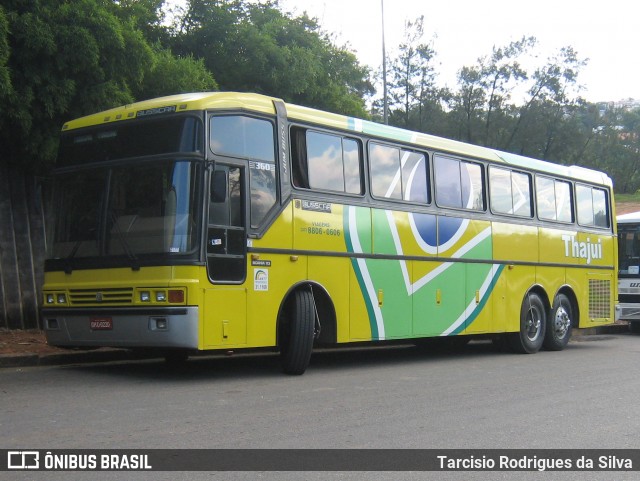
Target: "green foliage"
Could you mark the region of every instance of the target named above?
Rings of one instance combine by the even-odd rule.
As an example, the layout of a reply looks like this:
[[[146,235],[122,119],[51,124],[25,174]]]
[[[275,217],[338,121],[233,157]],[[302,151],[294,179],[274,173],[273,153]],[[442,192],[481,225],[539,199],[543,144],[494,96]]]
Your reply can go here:
[[[206,68],[202,59],[196,59],[192,56],[176,57],[169,50],[156,45],[153,57],[153,64],[145,75],[144,82],[133,91],[136,100],[141,100],[174,94],[198,91],[213,91],[218,90],[218,86],[212,75]]]
[[[334,46],[326,35],[321,32],[316,21],[304,15],[293,19],[277,9],[277,2],[253,3],[237,1],[191,0],[178,32],[174,38],[174,51],[182,55],[191,54],[202,59],[223,90],[259,92],[282,98],[288,101],[351,115],[366,116],[363,96],[373,90],[368,80],[368,70],[358,64],[356,57],[351,52]]]
[[[0,6],[0,98],[1,98],[9,94],[12,88],[7,64],[9,56],[8,35],[9,32],[8,27],[8,22],[2,6]]]
[[[4,16],[0,18],[0,46],[6,42],[10,56],[0,55],[0,143],[5,146],[2,161],[33,170],[46,170],[55,157],[60,127],[66,120],[126,103],[148,96],[189,90],[214,89],[216,84],[201,62],[189,57],[172,59],[167,51],[151,45],[146,35],[152,35],[153,28],[141,29],[141,24],[160,25],[159,6],[163,3],[155,0],[136,1],[86,0],[63,1],[55,0],[6,1]],[[10,84],[1,73],[8,72]]]
[[[132,101],[182,92],[220,89],[264,93],[295,103],[362,118],[370,117],[364,101],[374,93],[370,72],[347,47],[337,46],[312,17],[284,14],[277,1],[256,2],[245,0],[189,0],[184,11],[174,11],[170,26],[164,13],[173,8],[163,0],[3,0],[0,9],[0,142],[4,149],[0,161],[33,170],[47,170],[55,156],[60,127],[66,120]],[[436,85],[435,49],[423,40],[423,17],[406,23],[405,36],[395,56],[390,59],[390,124],[565,164],[577,164],[604,170],[612,176],[618,192],[636,192],[640,187],[640,111],[613,109],[586,103],[580,96],[579,73],[586,63],[571,46],[562,49],[538,66],[524,65],[538,42],[530,36],[493,49],[490,54],[460,68],[457,85],[445,90]],[[380,121],[380,99],[372,99],[371,116]]]
[[[604,115],[589,144],[585,151],[583,165],[607,171],[614,180],[617,192],[632,194],[640,189],[640,109],[631,110],[611,109]]]
[[[405,21],[405,35],[403,41],[399,47],[399,54],[391,63],[391,75],[390,94],[397,108],[391,112],[392,122],[398,125],[407,127],[413,124],[417,124],[417,129],[422,130],[429,118],[428,114],[430,110],[437,109],[439,101],[438,90],[435,85],[435,79],[436,75],[433,63],[435,52],[431,46],[422,42],[424,17],[420,16],[415,22]]]
[[[604,108],[585,102],[580,96],[579,73],[586,63],[571,46],[562,48],[531,72],[524,67],[523,60],[536,46],[537,40],[532,37],[524,37],[503,47],[494,47],[491,55],[479,58],[476,64],[464,66],[459,70],[457,87],[452,91],[434,89],[435,98],[421,98],[415,94],[419,86],[417,73],[425,60],[414,53],[420,19],[407,24],[407,39],[399,46],[397,59],[392,65],[391,76],[396,95],[392,95],[390,123],[395,125],[563,164],[576,164],[604,171],[611,175],[617,192],[634,192],[640,188],[640,110],[630,111]],[[430,113],[424,118],[436,120],[431,122],[422,120],[426,110]],[[446,104],[447,108],[439,110],[438,102]]]

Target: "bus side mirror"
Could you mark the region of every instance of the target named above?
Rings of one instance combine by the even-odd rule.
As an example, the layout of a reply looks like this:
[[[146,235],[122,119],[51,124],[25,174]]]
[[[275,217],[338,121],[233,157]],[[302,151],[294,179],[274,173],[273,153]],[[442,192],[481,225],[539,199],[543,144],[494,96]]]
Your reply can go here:
[[[211,188],[211,202],[218,203],[225,203],[227,196],[227,185],[228,185],[226,173],[225,171],[215,171],[212,179]]]

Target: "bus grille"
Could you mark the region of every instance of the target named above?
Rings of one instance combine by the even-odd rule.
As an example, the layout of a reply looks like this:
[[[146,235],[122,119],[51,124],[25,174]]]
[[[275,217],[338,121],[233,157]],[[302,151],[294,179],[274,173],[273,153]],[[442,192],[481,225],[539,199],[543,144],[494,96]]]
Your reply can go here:
[[[618,299],[619,298],[619,303],[640,303],[640,295],[632,295],[619,293]]]
[[[611,307],[610,303],[611,301],[610,280],[605,280],[589,279],[589,317],[592,319],[610,318]]]
[[[69,292],[70,305],[114,305],[131,304],[133,301],[133,288],[108,288],[106,289],[71,289]]]

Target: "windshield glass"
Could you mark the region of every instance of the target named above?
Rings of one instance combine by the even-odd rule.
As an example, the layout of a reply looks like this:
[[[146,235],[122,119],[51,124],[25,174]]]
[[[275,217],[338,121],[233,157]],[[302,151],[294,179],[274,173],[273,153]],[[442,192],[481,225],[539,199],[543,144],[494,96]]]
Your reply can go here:
[[[167,154],[182,152],[202,153],[203,147],[203,129],[201,120],[196,117],[187,116],[161,117],[140,121],[132,121],[116,122],[101,126],[74,130],[62,134],[57,164],[61,167],[99,162],[103,162],[135,157]]]
[[[156,161],[101,169],[89,170],[63,175],[57,178],[55,209],[55,229],[50,249],[50,258],[77,261],[83,258],[121,257],[130,260],[139,260],[139,256],[154,254],[184,254],[195,250],[197,243],[196,220],[197,194],[197,164],[189,161]]]
[[[632,224],[618,224],[618,235],[619,241],[618,245],[619,253],[619,274],[622,276],[628,275],[637,277],[640,273],[640,226]]]

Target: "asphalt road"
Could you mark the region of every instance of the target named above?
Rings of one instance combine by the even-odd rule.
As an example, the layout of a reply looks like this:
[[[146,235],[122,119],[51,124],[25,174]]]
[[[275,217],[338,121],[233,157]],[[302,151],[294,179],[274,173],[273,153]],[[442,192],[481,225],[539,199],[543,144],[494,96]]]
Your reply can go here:
[[[637,408],[640,397],[640,377],[637,370],[640,347],[640,336],[622,334],[589,336],[573,340],[564,351],[522,355],[499,352],[489,343],[475,342],[455,351],[433,351],[407,346],[314,352],[309,370],[301,377],[281,375],[275,354],[192,359],[180,367],[169,367],[160,360],[64,366],[0,369],[0,449],[213,448],[347,448],[502,449],[511,448],[640,449],[640,419]],[[2,479],[486,479],[571,479],[638,479],[638,473],[453,472],[347,473],[140,473],[123,477],[121,473],[0,473]]]

